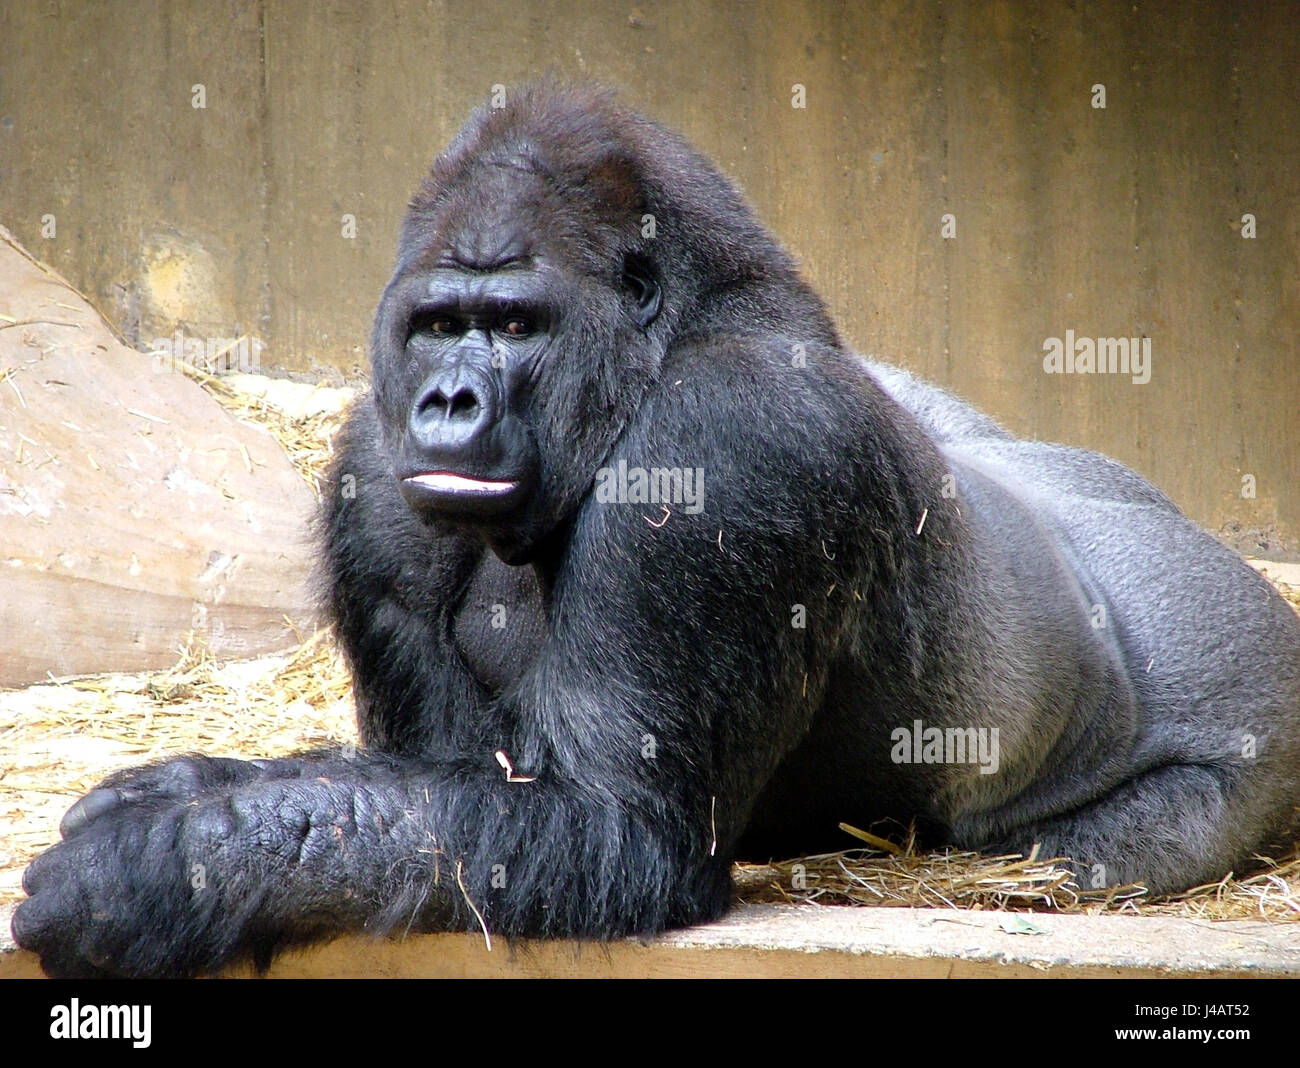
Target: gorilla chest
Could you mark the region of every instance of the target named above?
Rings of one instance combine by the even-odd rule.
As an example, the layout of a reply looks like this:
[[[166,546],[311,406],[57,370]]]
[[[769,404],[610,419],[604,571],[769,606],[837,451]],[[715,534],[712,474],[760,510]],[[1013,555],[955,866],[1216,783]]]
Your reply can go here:
[[[533,567],[526,566],[515,567],[503,563],[491,552],[484,552],[453,618],[452,635],[455,646],[475,678],[491,691],[498,692],[518,679],[537,657],[547,632],[547,626],[541,587]]]

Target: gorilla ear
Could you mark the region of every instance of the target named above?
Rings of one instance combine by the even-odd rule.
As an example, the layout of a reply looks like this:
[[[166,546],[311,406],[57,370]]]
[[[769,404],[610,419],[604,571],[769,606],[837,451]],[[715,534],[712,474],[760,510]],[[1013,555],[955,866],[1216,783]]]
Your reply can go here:
[[[630,254],[624,260],[623,280],[628,287],[636,303],[634,318],[640,328],[645,329],[656,319],[661,309],[662,299],[662,292],[651,262],[642,256]]]

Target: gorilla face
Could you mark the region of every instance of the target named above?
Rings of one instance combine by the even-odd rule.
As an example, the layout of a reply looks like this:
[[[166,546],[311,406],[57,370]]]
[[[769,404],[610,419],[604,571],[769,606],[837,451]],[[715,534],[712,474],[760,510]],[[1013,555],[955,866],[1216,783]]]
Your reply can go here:
[[[538,447],[526,410],[541,363],[552,345],[551,323],[558,309],[548,297],[544,267],[522,260],[487,264],[441,261],[407,318],[404,355],[421,380],[406,414],[406,431],[394,470],[408,504],[418,513],[485,522],[515,513],[537,487]]]
[[[657,363],[652,354],[638,361],[636,351],[654,347],[647,333],[659,314],[663,298],[652,261],[632,249],[589,247],[580,260],[560,241],[568,220],[543,208],[546,186],[530,173],[512,172],[485,193],[479,165],[448,180],[428,228],[408,225],[398,271],[386,292],[376,324],[374,351],[377,382],[399,383],[378,397],[393,474],[409,507],[428,524],[473,532],[508,563],[527,563],[540,543],[575,507],[639,397],[646,376],[635,369]],[[635,235],[635,216],[627,215],[624,234]]]

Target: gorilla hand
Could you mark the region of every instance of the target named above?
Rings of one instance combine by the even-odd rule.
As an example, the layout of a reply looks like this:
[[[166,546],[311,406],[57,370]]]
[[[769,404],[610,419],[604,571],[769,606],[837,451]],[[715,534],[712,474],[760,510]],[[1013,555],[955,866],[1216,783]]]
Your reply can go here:
[[[166,798],[155,786],[181,786],[179,777],[169,780],[158,775],[162,767],[142,770],[154,781],[132,785],[124,776],[117,786],[100,786],[71,808],[62,823],[64,840],[38,857],[24,873],[23,888],[30,896],[13,915],[14,940],[41,955],[42,967],[52,978],[195,974],[217,966],[223,957],[210,921],[221,892],[206,876],[222,842],[234,830],[231,810],[220,801]],[[181,959],[166,942],[180,937],[187,942]]]
[[[308,883],[320,869],[345,870],[336,854],[392,817],[391,796],[367,787],[365,771],[353,771],[358,781],[341,788],[324,777],[304,777],[331,769],[325,759],[252,762],[188,757],[115,774],[75,804],[62,820],[63,840],[37,858],[24,873],[23,886],[28,895],[12,919],[15,941],[40,955],[43,968],[53,977],[184,976],[209,973],[238,958],[251,956],[263,967],[276,946],[308,937],[313,929],[310,915],[276,923],[277,901],[293,884]],[[331,914],[359,927],[365,918],[344,892],[331,902]],[[324,902],[332,888],[322,886],[318,896]]]

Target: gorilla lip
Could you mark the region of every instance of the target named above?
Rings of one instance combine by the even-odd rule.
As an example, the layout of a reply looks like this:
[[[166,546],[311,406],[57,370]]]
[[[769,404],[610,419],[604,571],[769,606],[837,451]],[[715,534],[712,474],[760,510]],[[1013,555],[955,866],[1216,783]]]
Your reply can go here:
[[[449,519],[460,518],[473,523],[486,522],[513,511],[522,503],[526,482],[522,479],[498,479],[480,478],[444,470],[418,472],[401,478],[400,487],[402,495],[409,507],[417,513],[427,516],[442,516]]]
[[[436,492],[449,493],[466,493],[478,495],[493,495],[509,493],[519,485],[518,480],[497,480],[479,479],[444,471],[438,471],[419,474],[404,479],[404,483],[420,485]]]

